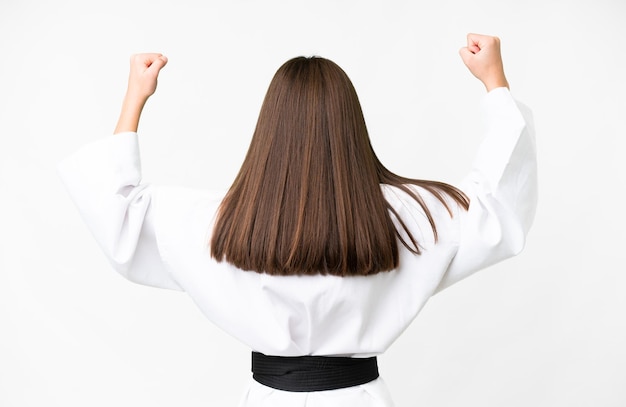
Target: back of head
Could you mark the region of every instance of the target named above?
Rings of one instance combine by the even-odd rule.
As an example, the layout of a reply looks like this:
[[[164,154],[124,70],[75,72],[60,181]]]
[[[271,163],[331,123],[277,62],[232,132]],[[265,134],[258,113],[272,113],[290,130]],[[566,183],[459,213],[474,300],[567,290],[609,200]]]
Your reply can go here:
[[[342,275],[367,274],[392,269],[397,261],[397,246],[391,221],[380,189],[376,158],[372,149],[357,94],[349,78],[339,66],[327,59],[298,57],[288,61],[277,71],[268,89],[249,150],[239,173],[221,207],[212,240],[212,255],[220,260],[224,259],[242,269],[273,274],[329,274]]]

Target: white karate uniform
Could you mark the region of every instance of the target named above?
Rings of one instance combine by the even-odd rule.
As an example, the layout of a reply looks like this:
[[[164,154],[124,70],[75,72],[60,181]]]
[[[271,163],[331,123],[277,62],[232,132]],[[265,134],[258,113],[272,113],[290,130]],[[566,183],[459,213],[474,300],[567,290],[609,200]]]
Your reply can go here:
[[[455,217],[450,217],[443,205],[426,191],[420,191],[435,219],[439,236],[436,244],[429,224],[420,206],[405,193],[392,186],[381,186],[386,198],[421,244],[422,255],[414,255],[399,243],[400,259],[398,269],[365,277],[305,276],[280,277],[242,271],[225,262],[218,263],[209,255],[209,242],[214,216],[224,194],[142,184],[137,133],[117,134],[88,145],[59,165],[60,175],[87,224],[114,268],[127,279],[142,284],[186,291],[209,320],[254,350],[269,355],[291,356],[306,355],[334,355],[366,357],[383,353],[407,327],[433,294],[477,271],[520,252],[534,216],[537,191],[534,134],[529,110],[514,100],[505,87],[488,92],[483,102],[487,123],[486,137],[480,147],[473,169],[461,187],[471,200],[468,212],[451,203]],[[251,380],[240,406],[389,406],[394,405],[381,378],[372,382],[351,388],[311,393],[292,393],[269,388]]]

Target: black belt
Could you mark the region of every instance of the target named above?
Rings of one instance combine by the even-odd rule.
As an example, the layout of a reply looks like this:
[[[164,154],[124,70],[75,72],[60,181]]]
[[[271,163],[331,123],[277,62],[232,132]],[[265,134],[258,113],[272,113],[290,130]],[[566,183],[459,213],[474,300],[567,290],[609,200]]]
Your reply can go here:
[[[315,356],[284,357],[278,356],[269,356],[256,352],[252,352],[252,370],[254,380],[266,386],[281,390],[295,392],[307,392],[331,390],[355,386],[367,383],[376,379],[379,375],[376,357],[362,358]]]

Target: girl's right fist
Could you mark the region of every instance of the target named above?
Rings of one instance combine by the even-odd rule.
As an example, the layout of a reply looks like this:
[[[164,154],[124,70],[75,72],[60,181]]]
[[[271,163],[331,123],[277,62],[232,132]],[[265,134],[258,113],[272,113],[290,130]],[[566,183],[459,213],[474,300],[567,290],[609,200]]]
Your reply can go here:
[[[500,39],[497,37],[469,33],[467,36],[467,46],[460,49],[459,53],[463,61],[473,75],[477,78],[484,84],[488,91],[498,87],[509,87],[504,72],[500,49]]]

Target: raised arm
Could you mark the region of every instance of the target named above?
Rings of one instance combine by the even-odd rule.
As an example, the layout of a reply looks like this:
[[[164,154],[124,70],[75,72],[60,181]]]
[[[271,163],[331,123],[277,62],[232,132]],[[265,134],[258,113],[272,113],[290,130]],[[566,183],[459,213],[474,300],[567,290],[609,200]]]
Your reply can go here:
[[[500,54],[500,42],[498,38],[474,34],[468,34],[468,45],[460,50],[460,55],[468,68],[485,86],[488,92],[482,104],[486,127],[486,134],[475,158],[472,170],[460,188],[470,197],[469,211],[460,211],[455,218],[459,225],[459,245],[458,250],[438,288],[441,290],[477,271],[520,253],[525,244],[527,234],[533,222],[537,203],[537,169],[533,122],[530,110],[513,99],[509,91]]]
[[[130,70],[127,91],[123,103],[120,115],[114,134],[125,132],[135,132],[137,131],[141,113],[146,102],[151,95],[156,91],[158,75],[160,71],[167,63],[167,57],[161,54],[155,53],[144,53],[131,56],[130,63]]]
[[[130,73],[127,91],[115,133],[85,146],[59,164],[59,174],[82,217],[114,269],[129,280],[142,284],[173,289],[181,289],[167,269],[158,246],[154,204],[156,189],[142,182],[138,137],[136,133],[141,112],[148,98],[156,91],[158,73],[168,60],[160,54],[139,54],[131,57]]]

